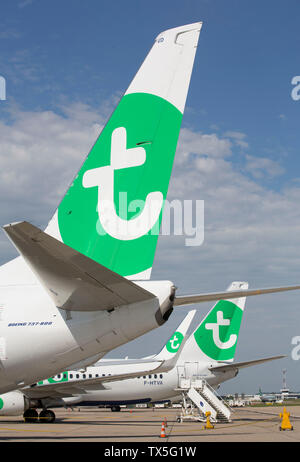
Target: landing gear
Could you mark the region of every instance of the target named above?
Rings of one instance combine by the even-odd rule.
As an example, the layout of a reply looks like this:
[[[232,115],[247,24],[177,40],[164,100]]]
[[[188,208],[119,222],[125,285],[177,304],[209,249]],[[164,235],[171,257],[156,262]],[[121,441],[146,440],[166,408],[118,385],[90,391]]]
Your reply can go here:
[[[39,422],[42,423],[53,423],[55,420],[55,413],[52,411],[48,409],[45,409],[41,411],[39,415]]]
[[[24,412],[23,416],[25,424],[26,423],[53,423],[55,420],[55,414],[53,411],[46,409],[42,410],[39,415],[36,409],[29,409]]]
[[[119,412],[121,411],[121,407],[117,405],[112,405],[111,407],[111,411],[114,412]]]
[[[23,416],[25,424],[26,423],[37,423],[39,418],[38,412],[34,409],[28,409],[24,412]]]

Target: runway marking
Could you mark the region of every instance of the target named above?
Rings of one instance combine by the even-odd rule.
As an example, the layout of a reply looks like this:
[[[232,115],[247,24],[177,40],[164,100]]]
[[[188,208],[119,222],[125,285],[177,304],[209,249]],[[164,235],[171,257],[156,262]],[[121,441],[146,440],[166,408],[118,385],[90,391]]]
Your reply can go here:
[[[49,433],[49,430],[44,430],[28,429],[18,429],[10,428],[0,427],[0,431],[9,431],[26,432],[32,432],[45,433]]]

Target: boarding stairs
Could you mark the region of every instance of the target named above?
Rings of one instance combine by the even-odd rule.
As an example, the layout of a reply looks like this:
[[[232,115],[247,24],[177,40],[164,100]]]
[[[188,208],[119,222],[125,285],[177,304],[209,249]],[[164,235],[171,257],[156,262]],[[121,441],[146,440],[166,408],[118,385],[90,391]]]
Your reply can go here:
[[[202,421],[206,421],[206,413],[210,411],[210,418],[211,422],[231,422],[231,414],[232,410],[222,399],[210,385],[202,378],[193,375],[192,378],[184,378],[179,376],[179,381],[177,391],[181,391],[183,403],[181,416],[176,420],[181,421],[186,419],[190,419]]]

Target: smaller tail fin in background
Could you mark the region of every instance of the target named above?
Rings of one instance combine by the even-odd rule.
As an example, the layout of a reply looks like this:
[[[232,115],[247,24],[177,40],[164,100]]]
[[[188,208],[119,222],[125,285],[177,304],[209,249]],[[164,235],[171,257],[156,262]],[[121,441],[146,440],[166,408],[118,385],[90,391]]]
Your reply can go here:
[[[212,361],[233,361],[237,344],[238,337],[244,309],[246,297],[231,300],[230,299],[218,301],[187,340],[180,357],[180,361],[186,362],[203,360]],[[238,290],[245,290],[249,287],[247,282],[233,282],[227,290],[229,291]]]
[[[194,316],[197,310],[193,310],[188,312],[188,313],[184,319],[166,343],[162,349],[158,354],[154,356],[155,360],[167,360],[171,358],[176,354],[179,349],[181,344],[185,337],[190,326]]]

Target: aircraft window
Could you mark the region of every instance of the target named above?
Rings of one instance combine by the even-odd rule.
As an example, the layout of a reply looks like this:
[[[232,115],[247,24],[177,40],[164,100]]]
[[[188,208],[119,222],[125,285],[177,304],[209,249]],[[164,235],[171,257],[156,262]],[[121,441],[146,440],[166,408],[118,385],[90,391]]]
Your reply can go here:
[[[99,377],[99,374],[95,374],[95,377]]]
[[[105,377],[105,374],[102,374],[103,377]]]
[[[146,379],[146,376],[143,376],[143,379]]]
[[[157,379],[157,375],[155,373],[154,378]]]
[[[151,375],[147,376],[149,377],[150,380],[152,376]]]
[[[63,374],[63,378],[67,379],[65,378],[67,378],[67,374]]]
[[[85,379],[86,378],[86,374],[83,374],[83,378]]]
[[[73,378],[73,374],[70,374],[70,378],[72,379]]]
[[[92,378],[92,374],[89,374],[89,378]]]
[[[59,380],[61,378],[61,374],[58,374],[57,377]]]
[[[76,378],[79,379],[80,378],[79,374],[76,374]]]
[[[160,374],[160,378],[163,378],[163,376],[164,375]]]

